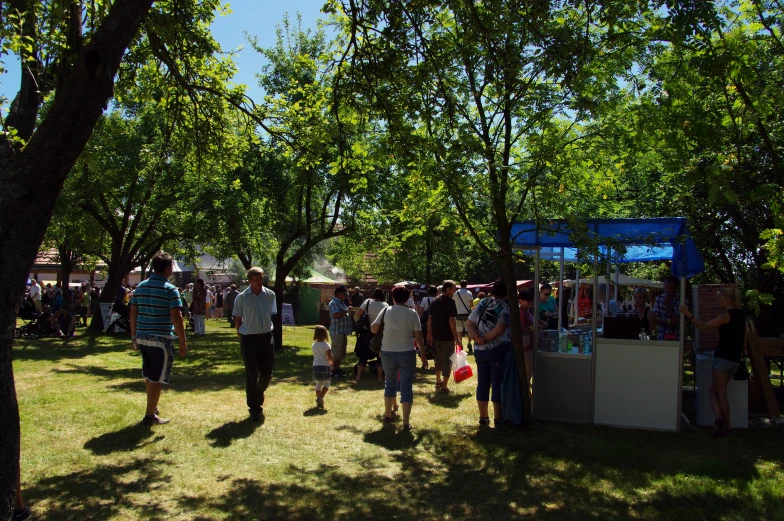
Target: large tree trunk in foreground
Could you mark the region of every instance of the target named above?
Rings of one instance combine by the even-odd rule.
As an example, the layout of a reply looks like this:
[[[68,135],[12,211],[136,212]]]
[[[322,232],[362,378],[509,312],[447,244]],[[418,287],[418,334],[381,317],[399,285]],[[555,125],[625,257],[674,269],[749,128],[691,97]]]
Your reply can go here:
[[[522,330],[517,293],[515,263],[512,251],[502,252],[502,265],[508,296],[508,302],[510,313],[510,323],[511,335],[518,374],[519,388],[523,412],[523,426],[533,426],[535,422],[533,417],[529,392],[529,386],[526,377],[526,368],[523,345]]]
[[[55,203],[71,168],[86,144],[100,115],[113,93],[113,80],[123,55],[154,0],[116,0],[104,22],[80,53],[61,89],[57,91],[50,109],[32,135],[20,132],[27,143],[22,150],[5,141],[0,142],[0,268],[0,427],[0,520],[11,520],[18,470],[20,439],[19,416],[12,367],[13,331],[15,324],[15,307],[23,296],[26,280],[53,213]]]

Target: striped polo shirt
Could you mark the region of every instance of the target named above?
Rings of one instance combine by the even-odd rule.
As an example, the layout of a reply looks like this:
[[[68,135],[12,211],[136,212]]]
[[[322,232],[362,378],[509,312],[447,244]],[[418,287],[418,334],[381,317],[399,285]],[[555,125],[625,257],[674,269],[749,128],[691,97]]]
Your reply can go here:
[[[138,285],[129,303],[137,307],[137,320],[136,331],[137,337],[143,335],[173,336],[174,329],[170,314],[171,309],[180,308],[181,300],[178,289],[165,278],[153,273],[149,278]]]

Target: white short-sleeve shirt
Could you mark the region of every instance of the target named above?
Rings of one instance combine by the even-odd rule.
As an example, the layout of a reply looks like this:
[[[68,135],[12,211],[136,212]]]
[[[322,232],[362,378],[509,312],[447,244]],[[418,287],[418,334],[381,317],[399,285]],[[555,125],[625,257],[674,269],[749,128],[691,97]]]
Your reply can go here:
[[[473,295],[470,290],[461,288],[454,293],[453,299],[456,305],[458,314],[470,314],[473,301]]]
[[[384,327],[382,343],[382,351],[391,352],[405,352],[415,350],[413,335],[415,331],[421,332],[421,326],[419,318],[416,312],[406,306],[396,305],[387,308],[385,312],[379,314],[378,318],[373,322],[380,325],[383,319]]]
[[[371,324],[375,321],[381,311],[382,311],[389,306],[384,301],[377,301],[373,299],[367,299],[360,307],[368,314],[368,318]]]
[[[329,366],[329,359],[327,356],[327,352],[331,349],[330,345],[326,342],[322,341],[312,343],[312,350],[314,358],[313,362],[313,366]]]

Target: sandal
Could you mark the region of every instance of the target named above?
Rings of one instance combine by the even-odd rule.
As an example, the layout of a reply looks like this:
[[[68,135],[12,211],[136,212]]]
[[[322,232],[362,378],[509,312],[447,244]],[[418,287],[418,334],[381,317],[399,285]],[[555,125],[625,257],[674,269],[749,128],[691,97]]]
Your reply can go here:
[[[167,424],[170,420],[161,418],[156,415],[149,416],[145,415],[141,423],[146,426],[159,425]]]
[[[489,425],[490,421],[489,417],[480,417],[479,420],[479,425]]]
[[[442,387],[438,390],[442,393],[448,394],[453,392],[452,390],[447,387]]]
[[[414,428],[409,424],[404,424],[403,429],[405,431],[410,431]]]
[[[713,437],[718,437],[722,436],[723,433],[722,428],[722,423],[723,423],[721,418],[717,418],[714,422],[714,424],[712,430]]]
[[[383,416],[383,423],[386,424],[390,424],[394,421],[392,417]]]

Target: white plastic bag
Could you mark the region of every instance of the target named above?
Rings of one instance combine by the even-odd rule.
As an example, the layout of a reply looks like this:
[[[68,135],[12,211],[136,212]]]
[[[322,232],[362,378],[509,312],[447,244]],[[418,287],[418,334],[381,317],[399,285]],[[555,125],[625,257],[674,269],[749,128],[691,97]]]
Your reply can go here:
[[[455,383],[459,383],[473,376],[472,368],[467,361],[467,357],[464,351],[461,349],[456,348],[456,351],[449,357],[453,364],[453,379]]]

